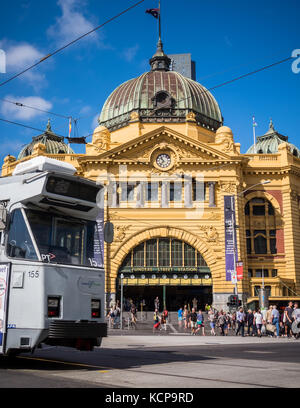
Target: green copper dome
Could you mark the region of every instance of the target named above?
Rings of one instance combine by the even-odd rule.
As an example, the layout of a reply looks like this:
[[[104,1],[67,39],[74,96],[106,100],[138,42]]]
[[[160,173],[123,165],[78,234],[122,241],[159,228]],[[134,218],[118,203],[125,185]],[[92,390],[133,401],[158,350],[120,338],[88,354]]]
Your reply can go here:
[[[185,122],[187,114],[193,112],[195,115],[195,119],[198,124],[211,130],[216,131],[223,123],[223,118],[218,103],[210,92],[199,83],[174,71],[170,71],[170,67],[171,59],[164,54],[161,41],[159,41],[156,52],[150,60],[151,70],[136,78],[130,80],[122,84],[113,91],[106,101],[104,105],[98,121],[100,125],[104,126],[112,131],[128,125],[131,113],[136,112],[141,122],[150,123],[176,123]]]
[[[72,154],[75,152],[64,142],[64,138],[60,137],[53,133],[51,128],[50,121],[48,121],[47,127],[45,132],[38,136],[32,138],[32,142],[25,146],[21,151],[18,156],[18,161],[28,156],[32,155],[35,144],[41,143],[45,145],[47,154]]]
[[[271,119],[268,131],[262,136],[257,137],[257,141],[256,146],[252,145],[245,154],[271,154],[278,153],[278,146],[282,143],[286,142],[289,146],[291,151],[295,156],[300,157],[300,150],[293,144],[288,141],[288,137],[282,135],[275,130],[272,120]]]

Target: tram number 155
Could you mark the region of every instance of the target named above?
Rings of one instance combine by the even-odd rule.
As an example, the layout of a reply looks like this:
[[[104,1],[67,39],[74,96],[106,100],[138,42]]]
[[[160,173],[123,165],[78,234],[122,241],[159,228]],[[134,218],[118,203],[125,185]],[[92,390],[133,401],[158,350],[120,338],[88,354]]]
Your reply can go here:
[[[33,278],[39,278],[39,272],[37,271],[29,271],[28,273],[28,277],[32,279]]]

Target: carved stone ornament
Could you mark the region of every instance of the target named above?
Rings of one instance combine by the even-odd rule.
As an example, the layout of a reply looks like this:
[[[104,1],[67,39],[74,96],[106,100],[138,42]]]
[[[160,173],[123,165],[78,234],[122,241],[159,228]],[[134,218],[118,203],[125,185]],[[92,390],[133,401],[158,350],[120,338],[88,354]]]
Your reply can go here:
[[[44,153],[46,153],[46,146],[42,143],[39,143],[35,144],[33,148],[33,152],[32,155],[40,155]]]
[[[229,193],[235,193],[236,189],[236,187],[235,183],[221,183],[220,186],[222,192]]]
[[[88,145],[93,147],[96,151],[100,152],[104,150],[108,150],[110,146],[110,140],[111,140],[109,131],[106,127],[102,126],[98,126],[95,130],[93,136],[92,143]]]
[[[138,112],[134,111],[135,112],[131,112],[130,117],[130,121],[135,121],[139,120],[139,116]]]
[[[118,242],[122,242],[125,238],[126,236],[126,232],[130,227],[130,225],[125,225],[123,226],[115,226],[114,233],[114,241]]]
[[[205,238],[207,242],[215,242],[213,243],[219,244],[219,234],[214,226],[200,226],[200,231],[201,229],[204,233],[204,238]]]
[[[190,112],[186,115],[186,119],[189,121],[196,121],[196,114],[194,112]]]
[[[226,153],[232,152],[233,154],[235,151],[235,147],[234,143],[233,136],[231,129],[225,126],[222,126],[222,127],[218,129],[216,133],[215,142],[218,146],[220,150]]]

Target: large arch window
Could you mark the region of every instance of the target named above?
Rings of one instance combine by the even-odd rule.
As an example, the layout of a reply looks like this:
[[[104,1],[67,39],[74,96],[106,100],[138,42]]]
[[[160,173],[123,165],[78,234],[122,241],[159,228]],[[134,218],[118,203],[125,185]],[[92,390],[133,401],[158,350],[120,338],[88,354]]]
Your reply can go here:
[[[172,238],[156,238],[144,242],[135,247],[126,257],[123,262],[121,268],[132,267],[184,267],[203,267],[207,268],[207,264],[201,254],[194,248],[185,242]]]
[[[249,201],[245,206],[246,230],[246,236],[247,254],[277,254],[276,239],[276,224],[275,211],[273,206],[267,199],[256,197]]]

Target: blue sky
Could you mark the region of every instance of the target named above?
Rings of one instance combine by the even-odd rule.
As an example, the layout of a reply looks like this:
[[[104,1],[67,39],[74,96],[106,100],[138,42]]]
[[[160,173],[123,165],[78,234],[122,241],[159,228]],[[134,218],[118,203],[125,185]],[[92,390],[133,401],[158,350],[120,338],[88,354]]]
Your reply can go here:
[[[299,0],[226,0],[205,1],[201,0],[162,0],[162,32],[165,53],[191,53],[196,63],[197,80],[209,88],[246,73],[290,56],[295,49],[300,49]],[[27,73],[0,88],[0,98],[19,101],[46,110],[78,118],[79,135],[84,136],[92,132],[96,124],[96,120],[107,97],[120,84],[143,73],[149,69],[148,59],[154,54],[157,40],[157,21],[144,10],[157,7],[158,0],[146,0],[141,5],[112,22],[92,35],[70,47]],[[0,73],[0,83],[35,62],[44,56],[134,4],[137,0],[49,0],[45,1],[33,0],[0,0],[0,46],[7,54],[7,73]],[[224,119],[224,124],[232,128],[236,142],[241,142],[241,151],[245,152],[252,143],[252,115],[256,116],[258,136],[266,132],[271,117],[278,132],[288,136],[290,141],[300,147],[300,102],[300,74],[293,73],[291,61],[215,90],[213,94],[219,103]],[[68,135],[68,120],[0,102],[0,118],[19,122],[41,129],[45,129],[49,116],[54,131],[61,135]],[[22,146],[32,140],[39,132],[0,122],[1,153],[0,162],[8,154],[17,155]],[[77,153],[82,152],[83,146],[71,145]]]

